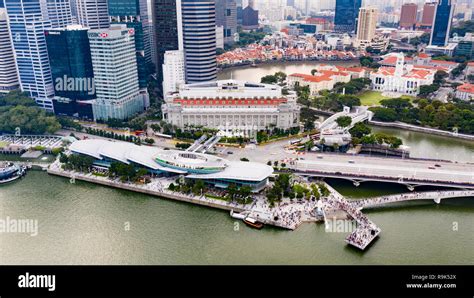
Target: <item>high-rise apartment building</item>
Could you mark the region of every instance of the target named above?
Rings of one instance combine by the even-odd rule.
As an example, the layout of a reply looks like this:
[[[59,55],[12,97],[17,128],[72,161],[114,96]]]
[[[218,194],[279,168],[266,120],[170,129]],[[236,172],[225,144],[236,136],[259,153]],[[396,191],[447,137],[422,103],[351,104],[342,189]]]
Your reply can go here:
[[[30,97],[34,98],[37,104],[46,110],[53,111],[52,99],[54,94],[49,62],[44,31],[50,27],[50,23],[46,18],[46,2],[39,0],[5,0],[4,4],[7,11],[18,73],[22,91],[27,92]]]
[[[435,10],[435,19],[434,17],[430,41],[430,45],[437,46],[446,46],[448,42],[450,30],[452,22],[454,8],[454,4],[451,3],[451,0],[440,0]]]
[[[417,21],[417,11],[418,7],[417,4],[413,3],[405,3],[407,4],[403,4],[401,10],[399,26],[402,28],[408,28],[412,29],[415,25]]]
[[[148,95],[139,93],[138,77],[134,33],[134,29],[125,27],[127,25],[111,25],[110,29],[103,29],[89,30],[88,35],[90,44],[96,92],[96,99],[93,105],[94,116],[96,120],[121,119],[127,119],[139,112],[143,111],[148,104]]]
[[[85,27],[92,29],[105,29],[109,27],[108,5],[107,0],[72,0],[75,1],[77,13],[77,20],[79,24]]]
[[[92,101],[95,97],[95,89],[90,46],[88,36],[88,29],[78,25],[70,25],[65,28],[49,29],[45,31],[47,45],[55,96],[53,100],[54,110],[56,114],[61,115],[75,116],[82,118],[93,119],[92,106]]]
[[[234,36],[237,32],[237,8],[235,0],[216,0],[216,26],[223,26],[224,34],[224,45],[230,45],[234,44],[235,40]]]
[[[19,83],[17,74],[16,65],[14,54],[12,46],[12,42],[9,30],[7,14],[5,8],[0,8],[0,93],[5,93],[19,88]]]
[[[359,9],[360,9],[362,0],[336,0],[336,5],[335,18],[334,22],[335,26],[334,29],[338,32],[352,32],[356,30],[357,26],[357,20]]]
[[[181,0],[182,14],[183,41],[185,57],[186,79],[186,83],[195,83],[215,80],[217,76],[216,45],[216,21],[215,0]]]

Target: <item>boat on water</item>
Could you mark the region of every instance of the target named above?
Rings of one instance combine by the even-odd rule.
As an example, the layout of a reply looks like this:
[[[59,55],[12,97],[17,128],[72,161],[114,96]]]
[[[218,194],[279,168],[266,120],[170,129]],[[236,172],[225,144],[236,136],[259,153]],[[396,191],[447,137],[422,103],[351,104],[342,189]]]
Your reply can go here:
[[[26,167],[19,165],[14,164],[10,162],[0,162],[0,184],[2,184],[10,182],[16,180],[20,178],[26,174]]]
[[[247,217],[243,219],[244,223],[251,227],[258,229],[262,229],[264,225],[263,224],[263,223],[257,221],[257,220],[250,217]]]
[[[230,212],[230,216],[233,218],[237,219],[241,219],[242,220],[246,218],[247,216],[246,214],[242,213],[234,212],[236,211],[232,210]]]

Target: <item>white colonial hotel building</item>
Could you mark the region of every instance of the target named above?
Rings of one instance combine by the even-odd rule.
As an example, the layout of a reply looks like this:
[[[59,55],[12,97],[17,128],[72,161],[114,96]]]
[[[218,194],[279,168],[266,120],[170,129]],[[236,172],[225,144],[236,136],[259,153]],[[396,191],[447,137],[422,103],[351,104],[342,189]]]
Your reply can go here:
[[[180,85],[179,91],[167,94],[162,109],[165,121],[183,129],[192,126],[200,126],[218,129],[228,135],[237,135],[254,136],[257,131],[274,128],[288,129],[299,125],[299,108],[296,102],[296,92],[290,91],[288,95],[284,95],[281,86],[232,80],[219,80],[210,82]]]

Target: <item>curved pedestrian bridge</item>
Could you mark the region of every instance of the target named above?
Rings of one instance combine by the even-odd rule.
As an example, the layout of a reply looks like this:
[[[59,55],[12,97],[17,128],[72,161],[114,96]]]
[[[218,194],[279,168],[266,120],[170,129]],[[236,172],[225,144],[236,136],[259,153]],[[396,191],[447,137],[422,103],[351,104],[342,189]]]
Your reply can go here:
[[[371,198],[360,200],[353,200],[349,201],[352,206],[359,209],[375,207],[391,203],[407,201],[418,200],[434,200],[437,204],[443,199],[455,198],[466,197],[474,197],[474,190],[448,190],[444,191],[438,191],[416,192],[400,194],[383,196]]]

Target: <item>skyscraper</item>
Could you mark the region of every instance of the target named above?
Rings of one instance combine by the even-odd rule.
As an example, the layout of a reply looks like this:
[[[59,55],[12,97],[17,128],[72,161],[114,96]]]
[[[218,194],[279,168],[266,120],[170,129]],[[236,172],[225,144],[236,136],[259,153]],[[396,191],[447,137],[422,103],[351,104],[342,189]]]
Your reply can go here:
[[[185,57],[186,77],[186,83],[192,83],[203,82],[215,80],[217,76],[216,45],[216,33],[215,0],[182,0],[182,13],[183,41]]]
[[[375,36],[376,27],[377,21],[378,9],[375,7],[362,7],[359,11],[358,21],[357,34],[357,40],[360,42],[369,42],[373,40]]]
[[[5,8],[0,8],[0,93],[5,93],[20,88],[17,74],[16,67],[15,59],[12,46],[12,42],[9,30],[8,24],[8,20]]]
[[[413,3],[405,3],[407,4],[403,4],[401,10],[399,26],[402,28],[408,28],[412,29],[415,26],[417,18],[417,4]]]
[[[77,116],[81,118],[93,119],[91,100],[95,98],[95,88],[93,76],[93,70],[90,46],[87,32],[89,30],[79,25],[71,25],[65,28],[45,30],[45,33],[52,76],[54,87],[55,96],[53,102],[55,113],[60,115]]]
[[[127,25],[111,25],[110,29],[103,29],[89,30],[88,35],[90,43],[96,93],[97,98],[93,106],[94,115],[95,119],[105,120],[112,119],[128,119],[136,113],[143,111],[147,103],[147,96],[139,92],[138,78],[134,34],[134,29],[125,27]]]
[[[185,83],[185,66],[184,55],[183,51],[179,50],[173,51],[167,51],[164,56],[163,71],[163,86],[164,94],[177,91],[179,85]]]
[[[71,0],[46,0],[47,8],[47,15],[50,22],[52,28],[63,28],[74,23],[74,19],[72,14],[71,5]]]
[[[335,25],[335,31],[342,32],[352,32],[356,30],[357,24],[357,20],[359,9],[360,9],[362,0],[336,0],[336,4],[335,19],[334,23]]]
[[[425,3],[423,7],[422,18],[421,22],[421,26],[426,27],[432,27],[434,18],[434,15],[437,3]]]
[[[435,17],[433,23],[431,35],[430,40],[430,45],[439,46],[446,46],[448,42],[449,36],[452,20],[454,8],[454,4],[451,4],[451,0],[440,0],[435,10]]]
[[[224,45],[231,45],[235,42],[234,39],[234,35],[237,31],[237,8],[235,0],[216,0],[216,26],[224,26]]]
[[[182,40],[181,0],[154,0],[153,13],[154,36],[156,56],[156,70],[158,83],[163,81],[163,66],[165,52],[174,50],[183,49]],[[160,83],[157,87],[161,88]],[[159,93],[163,94],[161,89]]]
[[[254,8],[250,5],[243,9],[242,14],[242,29],[247,30],[253,30],[258,28],[259,26],[259,11],[254,9]]]
[[[52,100],[54,93],[47,50],[45,37],[44,33],[45,29],[50,28],[50,23],[45,18],[44,12],[46,11],[45,2],[38,0],[5,0],[5,5],[10,22],[10,29],[19,77],[22,91],[26,92],[33,98],[39,106],[47,110],[53,111],[53,107]]]
[[[149,42],[150,36],[148,19],[147,2],[146,0],[109,0],[108,5],[110,20],[111,24],[124,24],[129,28],[133,28],[135,31],[135,41],[137,61],[139,85],[140,89],[146,89],[148,84],[148,72],[147,63],[151,63],[151,50]]]
[[[109,27],[109,21],[107,0],[74,0],[76,5],[78,23],[83,26],[92,29],[104,29]]]

